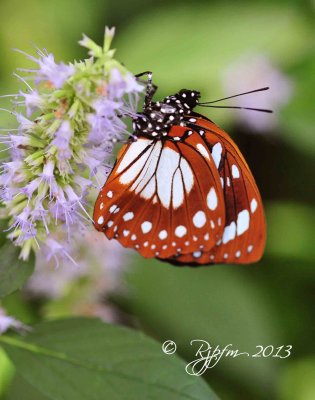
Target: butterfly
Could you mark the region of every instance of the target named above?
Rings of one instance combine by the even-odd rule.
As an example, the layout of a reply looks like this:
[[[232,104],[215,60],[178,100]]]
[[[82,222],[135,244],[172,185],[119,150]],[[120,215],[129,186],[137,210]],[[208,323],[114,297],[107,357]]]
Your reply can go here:
[[[200,103],[200,91],[184,89],[155,103],[152,99],[157,88],[152,83],[152,74],[148,71],[148,81],[143,111],[133,121],[133,134],[128,141],[119,151],[115,165],[99,194],[95,204],[93,220],[97,230],[104,233],[108,239],[117,239],[124,247],[136,249],[144,258],[155,258],[176,265],[187,265],[192,266],[223,263],[243,264],[256,262],[262,257],[266,238],[266,227],[262,200],[253,176],[245,160],[237,146],[228,134],[209,119],[195,111],[196,106],[219,107],[211,104],[228,98],[204,103]],[[269,89],[263,88],[246,93]],[[268,112],[269,110],[252,109]]]

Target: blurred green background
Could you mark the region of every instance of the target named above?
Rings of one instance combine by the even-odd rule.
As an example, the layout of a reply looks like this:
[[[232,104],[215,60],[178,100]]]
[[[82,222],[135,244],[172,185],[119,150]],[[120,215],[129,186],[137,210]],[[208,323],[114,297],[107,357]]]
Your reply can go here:
[[[230,110],[206,110],[205,114],[226,129],[237,142],[254,173],[265,204],[268,228],[268,242],[264,260],[253,266],[218,266],[196,269],[180,269],[155,261],[144,260],[135,255],[124,277],[126,289],[124,294],[113,293],[111,301],[122,315],[121,322],[141,328],[159,340],[176,340],[179,354],[188,361],[194,358],[189,342],[193,339],[205,339],[215,346],[233,343],[233,348],[252,353],[257,352],[255,345],[293,345],[292,355],[284,360],[272,358],[226,358],[203,376],[222,399],[241,400],[253,399],[308,400],[315,399],[314,307],[315,216],[314,212],[315,98],[315,63],[314,2],[288,0],[237,2],[230,1],[94,0],[30,0],[26,2],[15,0],[0,0],[0,74],[1,94],[14,93],[20,86],[11,74],[16,68],[30,65],[21,54],[13,52],[12,47],[33,53],[33,44],[54,54],[57,60],[69,61],[86,57],[84,50],[76,44],[83,32],[101,44],[105,25],[117,27],[114,44],[119,59],[135,74],[148,69],[154,71],[154,81],[159,87],[158,98],[185,87],[200,90],[206,102],[235,92],[233,73],[237,76],[237,87],[245,90],[256,89],[252,82],[262,86],[271,85],[270,106],[275,112],[272,127],[262,118],[258,131],[250,122],[256,116],[248,115],[249,123]],[[4,301],[7,309],[27,323],[37,319],[38,303],[30,302],[19,293]],[[0,392],[10,378],[12,372],[4,355],[0,352]],[[259,67],[251,69],[250,77],[241,71],[252,62]],[[291,89],[277,100],[277,95],[283,93],[282,79]],[[267,69],[254,63],[257,58],[264,58]],[[7,116],[1,114],[1,126],[7,126]],[[243,105],[253,101],[244,96]]]

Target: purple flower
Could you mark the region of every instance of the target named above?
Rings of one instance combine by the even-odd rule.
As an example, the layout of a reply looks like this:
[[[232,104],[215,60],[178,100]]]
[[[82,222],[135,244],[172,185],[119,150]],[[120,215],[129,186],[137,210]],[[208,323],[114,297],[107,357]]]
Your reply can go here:
[[[273,65],[269,58],[263,55],[246,56],[235,64],[231,66],[225,71],[224,78],[225,91],[227,96],[252,90],[262,87],[269,86],[269,90],[243,96],[237,97],[233,100],[233,105],[250,107],[255,108],[269,109],[273,110],[273,114],[252,111],[240,110],[235,111],[235,118],[245,125],[257,132],[265,132],[275,130],[278,124],[278,112],[289,100],[292,94],[292,82],[277,67]]]
[[[113,100],[103,97],[94,102],[93,105],[94,110],[95,108],[96,114],[97,116],[110,118],[111,117],[115,117],[116,115],[117,110],[119,110],[122,106],[123,105],[122,101]]]
[[[83,232],[75,227],[71,242],[67,242],[62,233],[51,235],[46,243],[42,246],[37,255],[35,271],[27,285],[27,294],[32,296],[56,299],[64,299],[72,289],[79,281],[82,289],[76,297],[73,309],[77,314],[85,314],[84,310],[89,310],[90,315],[98,316],[107,321],[114,321],[117,317],[115,313],[115,309],[111,309],[106,303],[106,297],[113,293],[123,289],[121,283],[121,274],[128,265],[129,251],[121,247],[118,243],[111,241],[93,231],[86,230]],[[56,265],[62,265],[62,268],[56,268]],[[73,253],[77,264],[74,264]]]
[[[115,116],[115,117],[110,118],[103,116],[92,114],[88,115],[88,121],[91,127],[88,139],[89,143],[97,146],[105,142],[111,141],[115,138],[118,142],[122,137],[124,135],[130,135],[126,128],[126,126],[122,120]]]
[[[39,200],[38,200],[35,205],[34,209],[31,214],[34,221],[40,221],[43,223],[47,236],[50,232],[50,230],[49,230],[47,218],[48,218],[48,210],[44,208],[44,207],[41,201]]]
[[[42,107],[44,103],[43,97],[39,94],[37,90],[33,90],[29,93],[24,93],[20,90],[20,94],[23,98],[24,96],[24,101],[26,109],[26,113],[27,117],[31,116],[33,112]]]
[[[9,135],[10,140],[13,146],[13,147],[26,146],[30,144],[30,140],[28,136],[18,135]]]
[[[41,179],[41,182],[43,182],[48,186],[50,199],[54,196],[55,196],[58,191],[58,185],[55,178],[54,172],[55,164],[53,160],[48,160],[44,166],[43,171],[40,175]]]
[[[19,124],[19,130],[22,131],[29,131],[33,129],[34,127],[34,122],[30,120],[27,118],[22,114],[17,113],[16,116],[16,118]]]
[[[16,160],[18,161],[14,161],[3,163],[1,167],[0,182],[0,200],[4,201],[4,202],[12,200],[15,195],[21,190],[17,186],[13,185],[21,183],[25,180],[25,175],[22,168],[23,166],[23,162]]]
[[[13,181],[16,183],[22,183],[25,179],[25,175],[23,171],[23,162],[19,160],[13,160],[15,161],[11,161],[3,163],[2,166],[3,173],[0,176],[0,178],[3,178],[3,182],[4,184],[8,184]]]
[[[16,330],[27,331],[31,330],[30,329],[30,328],[19,321],[17,320],[13,317],[6,315],[4,309],[0,307],[0,335],[7,331],[8,329],[12,328]]]
[[[33,194],[38,188],[41,181],[41,178],[36,178],[34,179],[24,187],[21,189],[22,193],[26,195],[29,199],[33,196]]]
[[[22,246],[22,257],[27,258],[30,250],[47,243],[52,246],[53,253],[64,253],[64,247],[57,245],[59,232],[68,234],[68,239],[72,238],[74,230],[84,226],[92,226],[91,218],[86,210],[92,208],[91,188],[101,186],[111,168],[109,158],[112,154],[116,142],[124,140],[129,134],[124,118],[134,115],[139,94],[143,89],[134,76],[114,58],[114,51],[109,48],[114,34],[114,30],[107,29],[103,47],[86,37],[80,43],[87,47],[92,58],[72,64],[57,63],[52,55],[38,50],[38,57],[26,56],[38,65],[33,69],[20,69],[31,75],[26,78],[14,74],[30,91],[19,91],[20,100],[15,102],[15,107],[23,107],[22,112],[15,110],[11,112],[17,120],[18,128],[7,132],[0,141],[10,148],[10,161],[2,164],[0,178],[0,198],[4,203],[6,216],[11,218],[10,225],[13,230],[10,234],[11,239]],[[49,241],[55,233],[54,242]],[[35,85],[34,90],[29,83]]]
[[[64,221],[68,234],[69,240],[73,233],[73,227],[75,224],[84,226],[87,219],[90,219],[89,215],[84,207],[83,203],[82,196],[77,195],[71,186],[67,185],[63,189],[59,188],[58,192],[54,194],[56,198],[54,202],[49,202],[49,213],[53,216],[55,220]]]
[[[87,179],[81,176],[76,176],[74,179],[75,184],[79,186],[81,190],[81,194],[85,193],[93,184],[93,182],[89,179]]]
[[[73,132],[71,129],[70,124],[68,120],[65,120],[55,134],[55,137],[51,143],[53,145],[57,147],[58,151],[58,160],[62,161],[70,159],[72,155],[72,151],[69,144],[70,144],[70,140],[73,134]]]
[[[37,83],[41,81],[47,81],[52,83],[54,87],[58,89],[62,87],[64,83],[74,72],[74,67],[71,65],[67,65],[63,63],[56,63],[52,54],[44,55],[43,53],[39,59],[35,59],[38,64],[40,68],[36,72],[37,77],[35,81]]]
[[[52,259],[56,260],[56,264],[57,268],[59,265],[59,260],[60,258],[64,259],[68,259],[72,264],[77,265],[73,258],[70,255],[66,249],[64,245],[50,237],[49,236],[45,242],[46,261],[48,261],[48,262]]]
[[[139,84],[137,80],[134,75],[129,72],[127,72],[125,77],[126,83],[126,93],[139,93],[143,92],[143,85]]]
[[[20,233],[17,239],[17,243],[20,243],[31,238],[35,238],[37,231],[35,226],[31,220],[30,215],[31,217],[31,212],[29,208],[30,207],[25,207],[23,211],[19,214],[14,217],[14,222],[10,229],[13,228],[20,231]],[[8,236],[14,238],[15,236],[15,231]]]
[[[134,92],[139,92],[139,93],[143,91],[143,86],[138,83],[136,79],[132,74],[128,72],[123,75],[117,68],[113,68],[111,72],[109,82],[108,89],[107,87],[108,93],[108,98],[122,98],[124,94]]]
[[[93,176],[98,172],[98,168],[103,165],[104,162],[108,155],[101,147],[94,147],[96,148],[87,149],[85,152],[83,159],[83,163],[88,166],[88,168],[90,172],[90,176]]]

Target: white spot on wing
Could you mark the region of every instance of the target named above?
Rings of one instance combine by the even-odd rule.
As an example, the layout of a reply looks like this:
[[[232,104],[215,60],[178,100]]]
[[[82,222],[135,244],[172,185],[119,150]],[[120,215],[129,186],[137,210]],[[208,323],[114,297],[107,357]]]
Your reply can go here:
[[[253,213],[256,211],[258,203],[257,202],[255,198],[253,198],[250,205],[251,211]]]
[[[142,232],[145,234],[149,232],[152,228],[152,223],[148,221],[146,221],[142,223],[141,226]]]
[[[222,148],[222,147],[221,143],[216,143],[213,147],[211,153],[216,166],[218,169],[221,160]]]
[[[112,191],[108,191],[107,196],[108,198],[112,198],[113,196],[113,192]]]
[[[136,179],[140,173],[140,172],[144,170],[144,166],[148,159],[149,155],[149,151],[147,151],[136,161],[120,176],[119,181],[120,183],[124,184],[128,184]],[[119,167],[116,171],[118,172]]]
[[[239,170],[237,166],[234,163],[232,166],[232,177],[235,178],[239,178],[240,176]]]
[[[196,147],[197,147],[197,149],[200,153],[203,156],[208,159],[210,159],[208,152],[204,146],[200,143],[198,143]]]
[[[175,230],[175,234],[176,236],[181,238],[182,237],[187,233],[187,230],[185,226],[181,225],[180,225],[178,226],[177,226]]]
[[[141,197],[148,199],[152,197],[156,190],[155,185],[155,181],[154,176],[157,166],[157,164],[161,150],[162,145],[160,141],[155,143],[155,144],[152,150],[148,151],[148,155],[147,162],[145,166],[131,187],[131,190],[135,190],[136,194],[141,192]]]
[[[232,240],[235,238],[236,234],[236,226],[235,222],[231,222],[231,224],[225,227],[224,230],[222,240],[223,244],[225,244],[231,240]]]
[[[202,211],[198,211],[193,217],[193,224],[198,228],[200,228],[204,226],[206,222],[206,216],[204,212]]]
[[[199,258],[202,254],[202,252],[200,251],[196,251],[193,253],[193,257],[195,258]]]
[[[238,213],[237,224],[237,235],[239,236],[245,232],[249,227],[249,224],[250,218],[248,210],[244,210]]]
[[[159,235],[158,235],[161,240],[162,240],[166,239],[168,235],[166,230],[163,230],[159,232]]]
[[[177,170],[174,176],[172,192],[173,194],[172,200],[173,204],[173,208],[176,209],[184,202],[184,192],[183,183],[180,171],[178,170]]]
[[[194,177],[191,168],[188,163],[184,158],[182,158],[180,163],[180,167],[183,176],[185,189],[187,193],[190,193],[194,183]]]
[[[128,213],[124,214],[123,219],[124,221],[128,221],[133,219],[134,217],[134,213],[132,212],[126,212]]]
[[[217,196],[214,187],[212,187],[209,192],[207,196],[207,204],[209,209],[211,210],[215,210],[217,206],[218,202]]]
[[[115,213],[114,212],[117,207],[117,206],[118,205],[114,204],[109,208],[109,212],[111,213]]]
[[[129,235],[130,231],[128,230],[123,230],[123,236],[127,237]]]
[[[128,149],[121,161],[119,166],[117,169],[117,173],[119,173],[122,171],[132,163],[133,163],[135,159],[139,156],[144,149],[151,144],[152,144],[152,140],[145,139],[141,138],[131,144]]]
[[[153,176],[147,185],[143,190],[140,196],[146,200],[151,199],[151,198],[154,194],[156,191],[156,184],[154,176]],[[154,199],[153,198],[153,203],[155,203],[157,202],[156,195]],[[136,192],[137,194],[137,189]],[[155,202],[154,200],[155,198]]]
[[[162,204],[165,208],[169,208],[171,199],[171,193],[173,177],[178,166],[180,158],[179,154],[175,151],[167,147],[162,150],[159,163],[156,174],[157,182],[157,192]]]
[[[98,224],[100,225],[104,223],[104,217],[102,216],[100,216],[97,221]]]

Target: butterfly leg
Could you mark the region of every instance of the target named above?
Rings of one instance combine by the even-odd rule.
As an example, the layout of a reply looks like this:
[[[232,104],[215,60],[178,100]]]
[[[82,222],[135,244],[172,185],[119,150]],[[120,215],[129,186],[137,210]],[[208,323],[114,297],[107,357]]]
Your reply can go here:
[[[153,97],[158,88],[157,86],[152,83],[152,72],[150,71],[146,71],[135,75],[136,79],[137,78],[144,76],[147,76],[147,83],[145,99],[144,103],[146,108],[147,107],[150,106]]]

